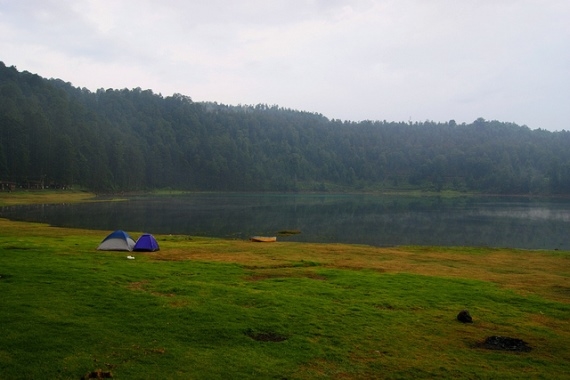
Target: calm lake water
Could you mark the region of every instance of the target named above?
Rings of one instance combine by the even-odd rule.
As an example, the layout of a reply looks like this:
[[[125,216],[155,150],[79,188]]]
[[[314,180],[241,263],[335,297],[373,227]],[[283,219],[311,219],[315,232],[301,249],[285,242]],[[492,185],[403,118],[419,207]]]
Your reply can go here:
[[[195,194],[171,196],[133,197],[123,202],[110,202],[4,207],[0,208],[0,217],[21,220],[43,222],[56,226],[75,227],[104,230],[103,237],[111,230],[139,231],[157,234],[180,234],[245,239],[255,235],[277,236],[280,230],[300,230],[301,234],[277,238],[283,241],[334,242],[364,244],[378,246],[413,245],[480,246],[570,250],[570,200],[486,197],[482,198],[466,198],[410,197],[370,195],[317,195],[233,194]]]

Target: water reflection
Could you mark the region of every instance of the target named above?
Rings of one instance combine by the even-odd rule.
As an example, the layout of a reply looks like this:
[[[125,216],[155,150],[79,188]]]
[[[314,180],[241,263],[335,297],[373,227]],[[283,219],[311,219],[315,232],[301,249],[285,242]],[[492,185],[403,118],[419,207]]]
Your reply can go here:
[[[125,202],[106,202],[82,204],[38,205],[0,208],[0,216],[14,219],[43,222],[58,226],[111,230],[119,229],[154,233],[200,235],[246,239],[253,235],[275,235],[279,230],[296,229],[302,231],[301,235],[279,238],[279,240],[353,243],[379,246],[402,245],[453,245],[514,247],[534,249],[570,249],[568,233],[570,220],[570,202],[563,200],[538,201],[534,200],[495,198],[457,198],[453,199],[362,195],[277,195],[255,194],[196,194],[172,197],[134,197]]]

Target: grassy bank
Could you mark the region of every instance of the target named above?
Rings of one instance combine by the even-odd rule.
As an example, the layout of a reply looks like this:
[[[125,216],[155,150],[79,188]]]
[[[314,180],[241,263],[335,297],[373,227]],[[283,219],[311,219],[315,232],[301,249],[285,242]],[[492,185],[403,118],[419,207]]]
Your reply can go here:
[[[68,190],[64,191],[60,190],[47,190],[29,191],[19,190],[12,192],[0,192],[0,206],[8,206],[26,204],[42,204],[65,203],[73,203],[91,201],[95,196],[95,194],[87,192]]]
[[[136,260],[126,260],[127,252],[100,252],[95,249],[105,235],[101,231],[55,228],[40,224],[12,222],[0,219],[0,337],[0,379],[77,379],[93,371],[109,372],[115,379],[291,379],[446,378],[570,378],[570,256],[569,252],[463,248],[408,247],[387,249],[353,245],[285,243],[279,242],[270,244],[168,235],[156,236],[162,248],[159,253],[135,253]],[[526,341],[533,349],[528,353],[484,349],[481,344],[488,336],[512,337]],[[463,324],[455,320],[458,312],[467,308],[475,323]]]

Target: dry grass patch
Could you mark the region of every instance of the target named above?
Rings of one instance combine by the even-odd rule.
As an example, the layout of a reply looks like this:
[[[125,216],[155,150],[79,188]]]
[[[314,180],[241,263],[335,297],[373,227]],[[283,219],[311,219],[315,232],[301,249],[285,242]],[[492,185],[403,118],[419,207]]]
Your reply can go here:
[[[65,203],[73,203],[86,202],[92,200],[95,196],[95,194],[86,192],[64,191],[57,191],[43,190],[41,191],[26,191],[4,192],[0,192],[0,206],[6,206],[28,204],[42,204]]]
[[[191,241],[183,243],[178,242],[171,244],[167,240],[162,242],[160,238],[156,236],[161,246],[161,250],[151,256],[155,259],[159,260],[172,261],[187,260],[230,263],[234,263],[242,265],[261,266],[282,265],[292,260],[281,257],[279,249],[275,250],[275,247],[283,247],[284,243],[274,243],[270,245],[262,245],[248,241],[201,238],[195,238]],[[279,252],[274,256],[272,252]]]
[[[468,278],[493,282],[523,294],[535,293],[558,301],[570,302],[570,288],[564,285],[568,283],[570,276],[570,257],[561,252],[533,251],[510,249],[472,248],[414,247],[383,248],[357,245],[279,242],[269,245],[259,245],[248,241],[207,239],[203,238],[170,247],[169,242],[165,240],[163,250],[152,257],[158,260],[189,260],[234,263],[252,269],[264,269],[293,268],[293,270],[282,275],[292,276],[300,272],[301,262],[313,263],[324,268],[360,270],[364,269],[390,273],[411,273],[420,275],[459,278]],[[268,274],[253,274],[259,278],[273,276]]]
[[[148,280],[144,280],[144,281],[131,282],[128,286],[129,289],[139,291],[145,291],[145,286],[149,284],[149,282]]]
[[[160,242],[161,250],[155,253],[136,253],[153,260],[170,261],[190,260],[195,261],[233,263],[252,269],[274,269],[293,268],[282,276],[306,276],[306,266],[317,265],[323,268],[360,270],[364,269],[390,273],[410,273],[422,275],[474,279],[493,282],[523,294],[537,294],[557,301],[570,302],[570,256],[563,252],[533,251],[509,249],[474,248],[414,247],[383,248],[357,245],[278,242],[271,244],[257,244],[250,241],[179,237],[155,235]],[[26,236],[26,244],[20,245],[17,239],[9,241],[12,249],[29,249],[28,245],[36,243],[28,237],[58,239],[73,253],[77,245],[89,241],[94,250],[104,236],[102,231],[56,228],[40,223],[24,223],[0,219],[0,228],[5,235],[16,236]]]

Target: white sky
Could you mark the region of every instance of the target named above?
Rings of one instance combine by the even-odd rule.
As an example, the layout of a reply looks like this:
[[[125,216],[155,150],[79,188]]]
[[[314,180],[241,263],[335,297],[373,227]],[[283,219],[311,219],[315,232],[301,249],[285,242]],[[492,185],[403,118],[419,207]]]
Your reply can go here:
[[[0,62],[49,78],[57,78],[94,91],[100,88],[129,89],[138,87],[168,96],[179,92],[197,101],[215,101],[226,104],[266,104],[320,113],[329,118],[357,121],[364,120],[470,122],[480,117],[550,130],[570,130],[570,0],[0,0]]]

